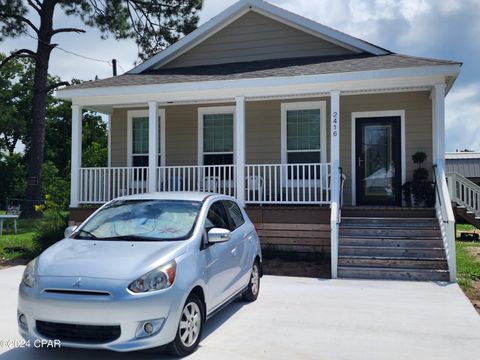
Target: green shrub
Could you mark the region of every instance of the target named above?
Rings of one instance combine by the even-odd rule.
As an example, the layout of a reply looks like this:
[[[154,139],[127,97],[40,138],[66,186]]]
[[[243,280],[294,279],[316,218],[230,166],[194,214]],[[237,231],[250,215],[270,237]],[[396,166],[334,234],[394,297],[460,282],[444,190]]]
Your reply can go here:
[[[33,240],[36,251],[41,252],[58,241],[64,238],[64,231],[68,224],[68,212],[64,210],[63,205],[52,200],[51,196],[45,195],[45,205],[36,206],[36,211],[41,212],[42,216],[38,223],[35,236]]]

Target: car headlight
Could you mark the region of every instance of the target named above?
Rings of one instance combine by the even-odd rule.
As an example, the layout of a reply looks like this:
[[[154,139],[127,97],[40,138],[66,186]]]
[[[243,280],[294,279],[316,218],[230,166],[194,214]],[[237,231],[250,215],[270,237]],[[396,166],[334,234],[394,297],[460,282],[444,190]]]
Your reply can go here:
[[[23,274],[22,279],[23,284],[29,287],[34,287],[36,283],[36,276],[35,272],[36,258],[35,258],[27,264]]]
[[[155,291],[165,289],[171,287],[174,281],[176,273],[176,262],[177,261],[173,260],[168,263],[153,270],[147,273],[131,283],[128,287],[128,289],[135,293],[141,293]]]

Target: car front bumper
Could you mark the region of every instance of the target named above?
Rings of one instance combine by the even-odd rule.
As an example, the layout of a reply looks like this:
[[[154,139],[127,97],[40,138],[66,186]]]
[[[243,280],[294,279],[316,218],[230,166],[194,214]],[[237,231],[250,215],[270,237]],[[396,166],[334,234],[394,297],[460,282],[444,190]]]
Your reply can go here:
[[[37,286],[30,288],[21,283],[19,290],[18,305],[18,313],[25,315],[26,326],[19,326],[20,333],[25,340],[55,340],[55,337],[42,335],[37,327],[37,320],[52,323],[98,326],[120,326],[120,335],[116,339],[106,342],[94,343],[79,339],[69,340],[62,340],[60,335],[61,346],[96,349],[108,349],[116,351],[130,351],[162,346],[174,340],[178,326],[182,305],[185,300],[185,290],[176,288],[174,284],[171,288],[150,293],[134,294],[127,290],[128,283],[124,280],[82,278],[82,284],[81,288],[72,289],[72,284],[79,278],[67,277],[37,277]],[[155,320],[162,325],[152,335],[139,337],[139,329],[147,320]],[[95,292],[90,293],[83,289]]]

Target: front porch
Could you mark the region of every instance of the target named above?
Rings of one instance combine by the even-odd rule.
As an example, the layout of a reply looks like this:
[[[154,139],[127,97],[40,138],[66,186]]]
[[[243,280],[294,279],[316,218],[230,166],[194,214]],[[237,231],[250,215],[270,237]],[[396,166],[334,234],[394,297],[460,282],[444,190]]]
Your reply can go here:
[[[389,87],[358,90],[335,90],[307,93],[305,88],[298,88],[287,95],[254,95],[223,98],[217,93],[206,99],[197,94],[178,94],[171,98],[145,102],[136,95],[107,99],[79,98],[80,105],[72,105],[72,173],[71,206],[76,221],[82,221],[85,206],[96,207],[116,197],[155,191],[191,191],[214,192],[236,197],[244,206],[261,233],[263,246],[298,252],[321,252],[331,265],[331,276],[336,278],[344,257],[356,255],[342,253],[342,205],[354,206],[365,205],[358,193],[367,190],[390,201],[390,205],[402,206],[401,185],[411,178],[415,165],[409,160],[416,151],[425,151],[428,160],[425,165],[433,176],[432,165],[436,164],[437,200],[435,217],[441,225],[437,237],[442,237],[446,247],[451,279],[455,276],[452,252],[453,223],[448,209],[448,195],[443,168],[445,84],[433,84],[402,88]],[[109,115],[109,162],[107,167],[89,168],[81,167],[81,121],[84,109],[101,111]],[[396,156],[390,151],[377,151],[379,143],[369,143],[358,136],[357,119],[370,121],[367,125],[374,129],[370,142],[385,139],[385,149],[398,145]],[[392,129],[388,136],[375,136],[385,128]]]

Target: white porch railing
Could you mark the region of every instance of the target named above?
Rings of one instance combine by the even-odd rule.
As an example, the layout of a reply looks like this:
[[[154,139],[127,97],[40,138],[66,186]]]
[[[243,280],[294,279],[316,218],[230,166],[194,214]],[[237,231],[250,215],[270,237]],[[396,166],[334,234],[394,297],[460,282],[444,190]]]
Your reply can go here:
[[[204,166],[166,166],[157,168],[158,175],[157,180],[157,191],[197,191],[214,192],[235,197],[236,195],[236,177],[234,165],[208,165]]]
[[[446,176],[443,167],[439,166],[434,166],[433,168],[434,172],[436,192],[436,203],[435,205],[437,217],[439,220],[440,227],[444,244],[449,270],[451,283],[456,281],[456,260],[455,237],[455,221],[449,191],[450,181],[448,185],[447,184]]]
[[[330,163],[321,163],[317,164],[277,164],[245,165],[245,202],[255,204],[326,204],[330,203]]]
[[[143,193],[148,191],[148,167],[112,167],[108,168],[80,168],[79,175],[79,204],[97,204],[104,203],[112,199],[120,196],[138,194]]]
[[[237,181],[237,165],[173,166],[163,166],[156,169],[156,178],[155,191],[197,191],[214,192],[235,197],[240,197],[238,192],[243,191],[245,202],[252,204],[329,204],[331,200],[331,167],[329,163],[319,163],[315,164],[275,164],[245,165],[244,170],[245,175],[244,188],[238,190]],[[79,175],[79,204],[100,204],[120,196],[144,193],[149,191],[149,167],[112,167],[110,168],[80,168]]]

